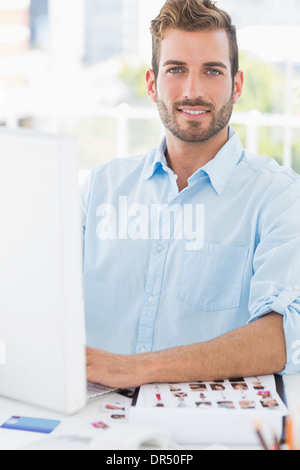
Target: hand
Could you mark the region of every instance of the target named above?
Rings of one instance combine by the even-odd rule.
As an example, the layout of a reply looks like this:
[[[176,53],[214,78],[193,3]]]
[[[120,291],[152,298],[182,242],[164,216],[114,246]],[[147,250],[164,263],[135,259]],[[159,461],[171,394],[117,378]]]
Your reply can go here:
[[[134,388],[143,384],[143,380],[141,379],[140,375],[143,370],[141,366],[141,358],[143,357],[138,355],[134,356],[124,356],[110,353],[97,349],[87,347],[86,350],[87,377],[88,381],[96,382],[109,387],[116,388]]]

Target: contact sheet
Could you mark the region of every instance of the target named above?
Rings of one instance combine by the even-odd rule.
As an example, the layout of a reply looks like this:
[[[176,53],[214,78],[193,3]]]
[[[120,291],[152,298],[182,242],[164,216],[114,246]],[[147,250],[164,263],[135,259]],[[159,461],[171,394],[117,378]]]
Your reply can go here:
[[[196,408],[200,410],[215,410],[219,409],[236,410],[255,410],[259,411],[265,409],[280,411],[284,416],[288,410],[277,392],[275,383],[274,376],[260,376],[247,378],[241,377],[224,380],[205,382],[200,382],[173,384],[155,384],[145,385],[141,388],[138,405],[153,408]]]

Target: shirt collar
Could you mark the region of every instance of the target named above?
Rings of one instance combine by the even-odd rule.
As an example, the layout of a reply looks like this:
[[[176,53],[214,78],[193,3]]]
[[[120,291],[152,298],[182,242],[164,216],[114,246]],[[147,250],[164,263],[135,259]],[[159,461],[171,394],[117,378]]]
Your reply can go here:
[[[243,154],[244,150],[238,135],[232,128],[229,128],[229,138],[225,145],[220,150],[215,157],[195,173],[188,181],[193,181],[199,178],[203,171],[209,176],[211,183],[218,195],[221,195],[233,174],[233,173]]]
[[[163,168],[167,172],[171,171],[168,166],[165,154],[166,154],[167,146],[166,139],[165,136],[157,150],[153,150],[147,154],[145,166],[144,166],[142,178],[145,180],[150,179],[159,168]]]
[[[189,178],[189,182],[197,181],[202,176],[204,171],[209,177],[212,185],[217,193],[221,195],[232,175],[243,154],[244,150],[240,140],[236,132],[231,128],[229,128],[229,138],[226,144],[221,149],[214,158],[196,172]],[[171,172],[165,156],[167,147],[166,138],[164,138],[157,150],[149,153],[143,172],[143,179],[150,179],[159,168],[161,168],[167,172]]]

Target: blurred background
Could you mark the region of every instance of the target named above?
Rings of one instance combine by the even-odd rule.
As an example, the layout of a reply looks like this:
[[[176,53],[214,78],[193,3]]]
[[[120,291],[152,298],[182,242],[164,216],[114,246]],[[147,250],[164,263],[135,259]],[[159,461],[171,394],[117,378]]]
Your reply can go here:
[[[0,0],[0,125],[10,128],[25,127],[44,131],[75,135],[78,139],[80,151],[80,180],[84,179],[91,168],[114,158],[141,154],[158,145],[163,133],[155,106],[146,95],[145,72],[151,64],[151,50],[150,21],[157,15],[165,0]],[[217,5],[230,13],[237,27],[241,60],[240,67],[245,71],[245,87],[243,97],[235,108],[231,124],[239,133],[246,149],[271,156],[280,163],[300,172],[300,0],[218,0]]]

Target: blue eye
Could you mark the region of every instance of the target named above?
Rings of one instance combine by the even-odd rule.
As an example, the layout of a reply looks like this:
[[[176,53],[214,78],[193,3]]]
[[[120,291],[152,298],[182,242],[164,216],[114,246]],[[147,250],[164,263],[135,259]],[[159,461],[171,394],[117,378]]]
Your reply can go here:
[[[221,74],[221,72],[218,72],[220,71],[214,69],[210,69],[208,72],[208,74],[213,76],[217,76]]]
[[[169,70],[169,73],[173,74],[177,74],[182,72],[182,69],[178,67],[175,67]]]

